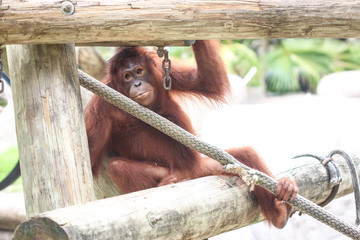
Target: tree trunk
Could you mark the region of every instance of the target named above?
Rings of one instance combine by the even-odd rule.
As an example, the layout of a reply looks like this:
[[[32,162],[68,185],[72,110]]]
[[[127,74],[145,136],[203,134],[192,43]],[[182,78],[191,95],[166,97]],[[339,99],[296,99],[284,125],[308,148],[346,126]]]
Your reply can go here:
[[[39,213],[68,206],[87,202],[94,199],[93,185],[85,126],[82,110],[81,98],[75,56],[74,45],[12,45],[7,47],[9,68],[12,82],[12,88],[17,134],[27,216],[32,216]]]

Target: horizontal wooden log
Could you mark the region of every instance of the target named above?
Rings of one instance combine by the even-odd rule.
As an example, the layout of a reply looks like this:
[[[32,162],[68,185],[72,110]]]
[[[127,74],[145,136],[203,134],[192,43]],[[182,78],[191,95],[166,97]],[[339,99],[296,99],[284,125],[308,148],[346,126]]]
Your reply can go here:
[[[190,40],[175,40],[171,41],[161,40],[140,40],[138,41],[126,41],[106,42],[101,42],[77,43],[76,46],[96,46],[111,47],[132,46],[188,46],[192,45]]]
[[[356,0],[247,0],[230,1],[224,0],[206,0],[202,1],[168,0],[151,1],[139,0],[80,0],[74,1],[74,10],[72,14],[70,5],[67,11],[69,15],[63,13],[61,5],[64,1],[52,0],[45,1],[33,0],[1,0],[0,5],[0,44],[78,43],[136,41],[140,42],[155,41],[211,39],[295,38],[360,38],[360,3]]]
[[[64,208],[41,214],[25,222],[18,227],[15,233],[14,239],[104,239],[130,239],[202,239],[216,235],[223,232],[243,227],[261,220],[260,212],[252,195],[244,184],[235,183],[225,177],[212,176],[194,180],[119,196],[88,203],[81,205]],[[304,164],[300,164],[279,176],[293,176],[299,187],[301,195],[317,203],[324,201],[331,192],[331,187],[328,182],[329,178],[325,169],[316,159]],[[335,157],[335,161],[338,165],[343,178],[337,197],[352,193],[352,185],[348,167],[343,159]],[[360,160],[355,158],[358,172],[360,169]],[[293,161],[302,162],[298,159]]]

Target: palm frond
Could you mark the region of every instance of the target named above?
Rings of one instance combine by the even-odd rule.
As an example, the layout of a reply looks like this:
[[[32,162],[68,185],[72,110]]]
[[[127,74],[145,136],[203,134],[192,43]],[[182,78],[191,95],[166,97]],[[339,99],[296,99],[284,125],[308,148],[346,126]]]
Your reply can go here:
[[[247,73],[252,67],[256,67],[258,70],[257,72],[248,85],[255,86],[259,86],[262,81],[262,73],[259,59],[255,51],[254,51],[245,45],[238,43],[233,44],[224,45],[222,49],[222,57],[224,61],[227,66],[229,72],[244,77]]]

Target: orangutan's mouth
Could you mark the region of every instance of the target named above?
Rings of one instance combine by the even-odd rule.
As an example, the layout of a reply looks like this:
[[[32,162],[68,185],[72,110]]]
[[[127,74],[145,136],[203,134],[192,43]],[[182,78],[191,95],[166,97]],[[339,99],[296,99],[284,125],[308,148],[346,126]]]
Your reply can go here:
[[[151,91],[152,90],[148,90],[148,91],[141,92],[134,97],[134,99],[143,98],[147,96]]]

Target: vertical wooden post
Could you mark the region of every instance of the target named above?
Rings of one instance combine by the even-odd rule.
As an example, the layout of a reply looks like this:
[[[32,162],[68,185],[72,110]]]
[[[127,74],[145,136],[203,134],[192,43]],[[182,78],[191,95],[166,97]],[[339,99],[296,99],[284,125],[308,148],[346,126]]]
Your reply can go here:
[[[29,217],[42,212],[71,205],[83,203],[94,199],[94,194],[86,133],[82,110],[80,90],[76,65],[74,44],[64,45],[19,45],[7,46],[8,60],[13,92],[17,134],[27,215]]]

